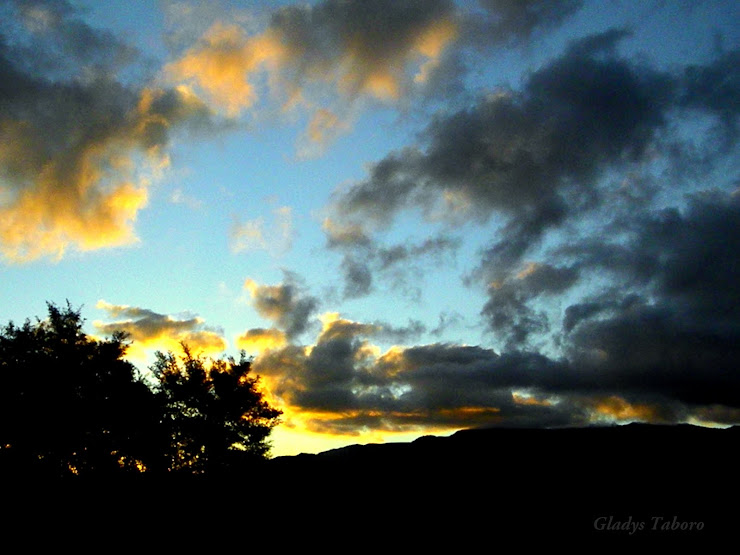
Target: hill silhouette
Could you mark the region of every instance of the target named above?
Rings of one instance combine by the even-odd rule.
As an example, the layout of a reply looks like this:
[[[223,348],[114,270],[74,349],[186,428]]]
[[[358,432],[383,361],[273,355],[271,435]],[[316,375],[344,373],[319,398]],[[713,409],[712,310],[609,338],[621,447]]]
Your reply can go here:
[[[470,530],[526,531],[577,537],[580,533],[604,538],[651,534],[665,537],[702,538],[731,528],[737,512],[732,509],[738,490],[735,450],[740,434],[739,428],[713,429],[689,425],[634,425],[552,429],[495,428],[460,431],[448,437],[425,436],[409,443],[355,445],[312,455],[278,457],[267,462],[268,475],[292,491],[299,490],[311,498],[326,497],[347,501],[360,499],[369,504],[382,500],[400,512],[421,513],[443,522],[463,524]],[[680,526],[682,522],[701,524],[702,530],[665,530],[664,525]]]

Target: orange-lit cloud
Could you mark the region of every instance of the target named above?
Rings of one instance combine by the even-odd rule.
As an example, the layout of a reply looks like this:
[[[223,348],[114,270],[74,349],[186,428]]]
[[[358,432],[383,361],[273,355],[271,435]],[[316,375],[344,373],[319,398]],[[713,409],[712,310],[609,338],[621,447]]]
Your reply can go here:
[[[710,425],[721,426],[729,426],[740,425],[740,408],[714,404],[703,407],[699,407],[694,409],[689,421],[696,424],[708,426]]]
[[[181,318],[169,315],[157,313],[148,309],[123,305],[115,305],[100,299],[96,306],[107,313],[112,322],[95,321],[93,325],[99,334],[110,335],[116,332],[124,332],[131,343],[126,355],[130,359],[140,363],[146,361],[150,353],[156,350],[162,351],[180,352],[182,343],[186,343],[192,351],[207,356],[222,353],[228,346],[222,332],[207,327],[202,319],[198,317]]]
[[[418,72],[414,77],[414,82],[424,84],[428,82],[432,73],[440,65],[440,57],[449,44],[455,40],[458,32],[457,26],[450,20],[442,20],[422,34],[415,45],[417,51],[427,59],[420,67]]]
[[[299,141],[298,146],[298,157],[302,159],[312,158],[323,153],[325,146],[333,141],[342,133],[346,131],[351,127],[348,121],[341,119],[339,115],[329,109],[323,108],[317,108],[313,114],[310,120],[307,128],[303,136]]]
[[[249,37],[244,30],[237,26],[217,23],[206,32],[197,45],[187,51],[183,57],[165,67],[165,72],[172,80],[192,83],[204,92],[208,100],[231,116],[236,116],[243,110],[250,107],[257,101],[258,95],[250,78],[268,62],[276,63],[283,55],[283,46],[269,31],[257,37]]]
[[[15,165],[23,184],[9,189],[7,201],[0,207],[0,248],[5,259],[16,262],[25,262],[44,256],[60,259],[70,246],[85,251],[106,247],[130,244],[137,240],[133,228],[137,212],[147,204],[147,180],[142,178],[137,179],[132,170],[134,163],[131,151],[138,147],[134,129],[115,130],[121,134],[77,145],[78,151],[57,152],[43,160],[34,158],[40,155],[35,149],[43,148],[38,134],[44,132],[29,122],[6,122],[0,123],[0,166],[7,168]],[[143,161],[159,166],[164,162],[158,151],[143,152]]]
[[[299,149],[301,156],[310,156],[320,152],[322,146],[349,127],[349,106],[362,97],[395,103],[416,88],[426,85],[445,51],[458,36],[458,24],[452,4],[441,0],[421,2],[394,3],[367,1],[361,2],[323,2],[313,6],[290,6],[275,11],[269,26],[263,32],[251,35],[235,24],[216,23],[199,39],[198,43],[165,68],[165,73],[170,80],[194,85],[213,106],[233,117],[254,106],[266,95],[275,99],[287,110],[299,107],[307,108],[310,115],[308,128]]]
[[[287,338],[284,332],[275,328],[256,328],[248,330],[237,338],[236,344],[238,348],[245,351],[250,354],[261,353],[265,351],[283,347],[287,344]]]
[[[134,228],[138,212],[147,205],[149,185],[170,165],[165,149],[171,127],[191,118],[204,117],[207,111],[200,101],[186,90],[142,89],[126,109],[108,95],[121,94],[113,83],[89,85],[89,102],[100,102],[100,106],[69,106],[69,98],[51,99],[52,104],[56,102],[59,110],[74,109],[85,110],[83,118],[72,121],[63,113],[33,113],[15,118],[10,114],[0,116],[0,170],[5,177],[0,212],[0,252],[7,261],[26,262],[43,257],[59,259],[70,249],[85,251],[133,244],[138,241]]]
[[[660,408],[652,405],[641,403],[631,403],[616,395],[594,400],[592,409],[596,420],[604,419],[618,421],[625,421],[658,422],[663,420]]]
[[[550,406],[553,404],[551,400],[545,398],[545,399],[540,398],[528,393],[524,393],[516,391],[512,391],[512,397],[515,403],[522,405],[539,406]]]
[[[458,429],[480,426],[531,427],[583,426],[596,423],[653,422],[730,422],[737,419],[737,411],[726,407],[690,409],[684,404],[645,390],[640,400],[629,399],[615,392],[620,390],[619,377],[597,374],[564,361],[555,362],[537,353],[498,353],[483,347],[439,343],[406,347],[394,345],[384,350],[377,343],[400,332],[384,324],[360,322],[348,319],[335,312],[328,312],[318,317],[321,327],[314,341],[306,345],[272,340],[273,332],[265,334],[269,347],[260,351],[254,360],[254,370],[262,376],[274,402],[285,412],[286,420],[293,428],[334,438],[359,437],[377,439],[403,433],[443,433]],[[278,301],[282,294],[280,288],[266,290],[250,281],[246,286],[255,293]],[[543,269],[537,266],[518,279],[534,279]]]

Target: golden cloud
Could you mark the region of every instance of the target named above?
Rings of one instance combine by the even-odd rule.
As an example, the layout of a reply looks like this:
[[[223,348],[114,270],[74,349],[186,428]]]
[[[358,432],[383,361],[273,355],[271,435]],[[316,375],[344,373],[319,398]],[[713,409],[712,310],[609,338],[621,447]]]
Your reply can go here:
[[[535,396],[529,393],[516,391],[512,391],[512,398],[515,403],[520,405],[533,406],[542,406],[547,407],[552,405],[553,401],[546,399],[542,399]]]
[[[592,408],[594,416],[597,420],[604,419],[618,421],[629,421],[658,422],[662,420],[661,415],[661,410],[657,407],[646,404],[631,403],[618,396],[611,396],[594,400]]]
[[[59,153],[36,170],[29,168],[30,178],[25,186],[8,194],[9,200],[0,207],[0,248],[4,257],[12,262],[26,262],[45,256],[61,258],[70,246],[86,251],[107,247],[127,245],[138,241],[132,227],[137,214],[147,203],[147,180],[141,179],[137,182],[125,178],[127,167],[133,166],[133,158],[126,153],[133,146],[124,138],[115,137],[103,142],[84,145],[74,161]],[[32,139],[23,135],[32,132],[26,125],[18,124],[0,129],[0,164],[6,168],[9,159],[28,155],[24,148]],[[157,152],[145,153],[145,158],[150,164],[158,165],[162,161]]]
[[[326,143],[351,126],[344,118],[348,112],[347,105],[362,97],[385,101],[396,102],[417,87],[427,84],[433,71],[440,64],[441,56],[458,35],[458,24],[449,6],[438,5],[431,11],[420,4],[409,10],[387,10],[387,6],[371,3],[348,3],[339,7],[322,4],[312,7],[292,7],[277,11],[269,27],[261,33],[251,36],[237,25],[220,22],[213,25],[183,56],[166,67],[164,72],[171,81],[189,83],[201,90],[210,103],[233,118],[257,104],[263,92],[258,85],[265,80],[273,95],[280,99],[285,110],[304,105],[312,113],[301,152],[303,156],[313,155]],[[326,102],[333,102],[339,109],[330,109]]]
[[[228,346],[221,332],[206,328],[204,321],[200,317],[181,318],[152,311],[148,309],[123,305],[114,305],[100,299],[95,307],[108,313],[109,318],[117,319],[111,322],[94,321],[93,325],[100,334],[110,335],[116,332],[124,332],[132,343],[127,352],[127,358],[138,361],[146,361],[150,352],[157,350],[165,352],[181,352],[183,342],[194,352],[208,356],[222,353]]]
[[[284,332],[275,328],[256,328],[245,331],[245,333],[238,337],[236,343],[238,348],[249,353],[258,353],[283,347],[287,344],[287,338]]]
[[[26,262],[47,256],[58,260],[71,248],[83,251],[128,245],[139,241],[133,228],[138,212],[146,206],[150,184],[169,166],[169,158],[164,151],[171,126],[205,111],[203,104],[186,90],[142,89],[130,110],[106,106],[108,95],[113,94],[113,85],[90,85],[88,93],[104,106],[93,105],[82,120],[71,121],[64,113],[30,113],[27,119],[0,118],[0,169],[7,182],[0,199],[0,254],[10,262]],[[52,98],[48,102],[63,109],[65,100]]]
[[[278,62],[283,55],[283,48],[280,41],[269,32],[251,38],[239,26],[215,23],[204,35],[196,46],[187,51],[183,57],[165,67],[165,73],[172,79],[193,83],[199,87],[213,104],[226,111],[229,116],[236,116],[243,110],[252,106],[257,101],[257,93],[250,79],[251,75],[259,70],[266,62]]]

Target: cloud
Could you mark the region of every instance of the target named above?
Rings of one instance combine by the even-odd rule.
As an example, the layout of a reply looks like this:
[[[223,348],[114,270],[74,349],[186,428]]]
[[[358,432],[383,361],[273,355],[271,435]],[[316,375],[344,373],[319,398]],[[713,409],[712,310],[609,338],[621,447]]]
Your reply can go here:
[[[148,352],[156,350],[177,352],[181,350],[181,344],[185,343],[195,352],[201,352],[206,355],[220,354],[228,347],[222,332],[208,327],[200,317],[188,317],[184,318],[158,313],[148,309],[124,305],[114,305],[100,299],[95,307],[106,312],[111,322],[96,321],[93,325],[99,334],[110,335],[116,332],[124,332],[132,343],[127,352],[127,357],[140,361],[146,361]]]
[[[628,221],[632,232],[630,240],[619,244],[620,264],[610,264],[615,244],[595,245],[585,241],[567,246],[568,256],[579,261],[595,275],[609,275],[622,286],[597,299],[587,298],[568,307],[565,314],[564,328],[567,333],[566,346],[573,360],[596,371],[617,374],[626,378],[640,376],[645,387],[659,388],[684,401],[705,404],[712,402],[734,406],[730,392],[735,388],[740,377],[735,370],[740,362],[740,352],[737,347],[740,336],[739,288],[740,246],[736,238],[740,229],[740,203],[735,195],[715,190],[691,196],[683,209],[669,208],[642,213]]]
[[[429,263],[440,264],[449,263],[449,255],[453,256],[462,243],[459,238],[442,235],[427,238],[419,244],[407,243],[385,246],[378,244],[362,226],[354,224],[339,224],[328,218],[324,220],[323,228],[327,238],[327,246],[331,249],[342,251],[343,257],[340,266],[344,283],[343,294],[344,298],[356,298],[366,296],[373,291],[375,276],[391,277],[393,289],[409,291],[416,290],[423,277],[424,266]]]
[[[519,90],[501,90],[485,95],[464,109],[438,114],[421,134],[420,144],[397,149],[369,167],[366,178],[337,190],[329,206],[329,246],[346,250],[342,268],[348,284],[362,285],[349,290],[363,295],[370,291],[371,259],[365,256],[377,233],[389,229],[400,214],[418,210],[429,224],[470,222],[481,225],[498,224],[476,267],[466,278],[467,284],[485,284],[488,297],[481,314],[500,346],[523,348],[534,338],[541,340],[551,329],[551,311],[545,309],[545,297],[564,294],[602,266],[595,258],[582,257],[571,263],[555,258],[568,252],[551,246],[580,243],[585,249],[584,237],[592,238],[593,255],[605,247],[603,237],[629,235],[650,212],[682,190],[698,187],[720,162],[728,163],[737,144],[737,99],[740,95],[735,76],[735,51],[724,52],[706,64],[662,71],[619,56],[617,46],[631,37],[626,30],[614,29],[571,42],[562,54],[530,74]],[[651,267],[650,256],[645,249],[625,250],[624,243],[616,242],[602,253],[602,264]],[[550,293],[531,279],[520,279],[518,274],[530,263],[540,270],[533,274],[561,284]],[[704,136],[695,133],[689,140],[679,139],[698,116],[714,122]],[[651,256],[662,257],[662,243]],[[355,230],[340,237],[334,230]],[[621,176],[621,185],[615,188],[615,176]]]
[[[350,298],[358,298],[368,295],[372,290],[373,277],[370,267],[366,261],[354,255],[348,255],[343,258],[340,268],[344,282],[343,295],[345,299]]]
[[[310,318],[314,315],[319,303],[317,299],[307,294],[299,284],[295,275],[286,272],[284,283],[277,285],[261,285],[249,278],[245,281],[244,286],[250,293],[253,305],[260,316],[274,322],[289,340],[304,332],[308,327]]]
[[[104,62],[130,52],[121,43],[81,22],[67,3],[30,2],[18,4],[17,10],[9,10],[15,24],[10,31],[0,27],[0,80],[7,85],[0,90],[0,176],[2,184],[0,211],[0,253],[9,262],[25,262],[44,257],[59,259],[70,249],[85,251],[136,243],[134,225],[137,215],[147,205],[149,184],[170,164],[166,150],[173,127],[207,126],[211,116],[201,101],[185,88],[169,89],[124,84],[113,73],[118,64]],[[27,46],[22,38],[32,38]]]
[[[261,353],[265,351],[283,347],[287,344],[287,338],[285,332],[274,328],[254,328],[247,331],[238,337],[236,344],[239,349],[251,353]]]
[[[302,98],[305,88],[315,83],[329,86],[333,92],[347,98],[362,96],[394,100],[399,98],[414,79],[422,81],[447,44],[455,38],[454,5],[446,0],[406,2],[402,4],[385,0],[339,2],[328,0],[313,6],[287,6],[275,11],[267,30],[251,37],[240,26],[217,23],[181,58],[168,66],[167,71],[173,78],[192,81],[216,104],[232,115],[252,106],[259,98],[253,82],[264,69],[274,84],[278,84],[289,100]],[[326,129],[337,125],[336,117],[324,108],[316,112],[309,133],[322,135]],[[414,75],[412,67],[421,62]],[[311,139],[324,140],[319,135]]]
[[[294,234],[293,223],[293,213],[291,207],[283,206],[273,210],[273,221],[270,229],[265,232],[265,223],[263,217],[241,223],[237,220],[233,224],[229,233],[232,252],[237,253],[258,250],[266,250],[275,255],[283,254],[291,248]]]
[[[329,218],[325,218],[322,227],[327,237],[328,243],[328,247],[332,248],[344,246],[370,246],[372,241],[369,235],[360,225],[356,224],[339,223]]]
[[[468,21],[466,28],[468,40],[473,40],[480,45],[516,45],[521,44],[527,40],[537,31],[544,31],[557,27],[583,7],[583,0],[479,0],[479,4],[485,11],[484,18],[477,14]]]
[[[588,222],[589,234],[562,235],[541,256],[559,263],[527,262],[489,285],[489,298],[482,314],[496,335],[510,338],[501,352],[485,346],[439,343],[381,348],[383,324],[350,321],[335,314],[323,317],[323,329],[312,344],[286,346],[256,358],[255,367],[266,379],[290,413],[304,420],[312,431],[329,434],[361,434],[371,431],[428,431],[478,426],[566,426],[613,422],[697,423],[723,425],[740,423],[736,392],[740,383],[740,287],[740,195],[714,187],[673,199],[677,206],[614,204],[604,208],[611,216]],[[523,349],[531,335],[543,334],[558,340],[546,350]],[[561,329],[552,309],[553,302],[563,305]]]
[[[549,331],[548,315],[531,307],[531,302],[543,296],[559,295],[566,291],[576,283],[579,276],[577,268],[567,267],[556,267],[539,263],[530,263],[520,273],[504,280],[491,282],[488,288],[488,300],[481,312],[490,330],[504,337],[508,346],[517,348],[526,343],[531,334]]]
[[[239,26],[216,23],[205,34],[194,47],[187,51],[183,57],[167,66],[164,71],[172,80],[188,82],[197,86],[211,103],[221,108],[230,116],[236,116],[244,109],[253,105],[257,99],[257,92],[247,77],[261,68],[266,62],[282,57],[282,47],[277,39],[272,34],[251,38]]]
[[[740,70],[737,65],[740,60],[740,51],[736,50],[722,52],[712,63],[703,66],[699,65],[691,65],[685,69],[684,85],[680,101],[681,106],[712,112],[720,116],[724,124],[736,131],[737,117],[740,110],[738,103],[740,96]]]
[[[186,193],[182,188],[178,187],[171,192],[169,201],[174,204],[186,206],[192,210],[200,210],[203,206],[203,202],[199,199]]]
[[[582,42],[572,45],[565,55],[532,74],[522,91],[503,91],[485,96],[469,108],[435,118],[422,134],[427,148],[408,147],[390,154],[370,168],[368,178],[336,194],[333,215],[340,222],[370,221],[377,226],[388,226],[399,210],[418,207],[429,217],[445,213],[448,206],[457,214],[466,209],[468,219],[486,220],[494,213],[509,217],[506,240],[499,243],[495,257],[515,261],[547,228],[562,221],[570,211],[580,210],[591,200],[593,179],[606,167],[643,158],[663,122],[673,80],[659,72],[638,68],[610,54],[609,49],[622,35],[607,35],[599,46]]]
[[[408,244],[396,245],[386,248],[378,248],[377,253],[378,260],[381,269],[387,269],[393,266],[406,263],[411,260],[426,256],[437,257],[449,251],[456,249],[460,244],[460,240],[446,236],[433,237],[428,238],[418,245]]]
[[[13,38],[20,60],[27,60],[26,56],[34,56],[34,63],[38,69],[58,75],[63,75],[69,71],[75,72],[82,67],[94,67],[99,70],[112,71],[127,66],[139,58],[140,53],[111,32],[91,27],[78,17],[78,10],[66,0],[10,0],[6,3],[5,24],[10,28],[15,27],[15,32],[9,33]]]
[[[248,31],[237,23],[220,21],[213,24],[192,47],[165,68],[165,73],[172,82],[193,85],[211,105],[232,118],[257,107],[261,101],[277,102],[283,111],[299,109],[308,113],[308,127],[298,143],[298,155],[303,158],[317,156],[327,144],[351,127],[358,103],[373,101],[396,103],[427,85],[440,64],[445,51],[455,42],[458,30],[456,8],[450,0],[414,0],[401,3],[388,0],[326,0],[317,4],[284,6],[274,11],[265,29],[260,32]]]
[[[327,0],[313,6],[289,6],[275,12],[269,30],[279,35],[286,49],[283,70],[295,89],[300,89],[305,84],[324,81],[341,95],[353,98],[362,95],[379,99],[398,99],[414,79],[422,80],[430,64],[434,64],[446,46],[456,35],[454,4],[445,0],[398,2],[382,0],[340,2],[335,0]]]
[[[288,5],[276,9],[262,30],[258,32],[254,18],[234,17],[214,22],[191,46],[165,68],[165,73],[172,82],[189,84],[198,89],[214,108],[232,117],[277,103],[283,111],[300,110],[308,115],[307,128],[298,141],[298,156],[303,159],[320,155],[328,144],[350,128],[364,104],[375,102],[406,105],[408,99],[458,94],[463,91],[462,77],[466,71],[466,49],[491,45],[522,44],[537,32],[556,27],[581,7],[578,0],[564,0],[556,3],[531,0],[525,2],[481,1],[482,10],[465,11],[450,0],[409,0],[402,2],[387,0],[325,0],[311,5]],[[184,36],[193,34],[194,8],[171,5],[166,9],[172,20],[184,20],[186,29],[170,34],[172,44],[182,44]],[[194,25],[199,26],[214,19],[210,9],[198,8],[203,13]]]
[[[582,425],[590,422],[621,421],[677,422],[706,410],[703,405],[691,405],[688,400],[672,396],[668,382],[645,385],[640,376],[628,376],[578,366],[567,360],[556,361],[536,353],[513,352],[501,354],[482,347],[444,344],[433,344],[410,347],[393,347],[383,352],[369,340],[382,331],[379,326],[345,320],[334,314],[323,318],[323,328],[315,344],[303,347],[294,345],[268,351],[255,359],[255,370],[266,378],[272,392],[294,415],[299,415],[313,431],[336,434],[361,433],[368,430],[407,431],[426,429],[454,429],[479,425],[534,426]]]
[[[297,156],[301,159],[315,158],[323,153],[327,145],[331,143],[342,133],[346,132],[351,126],[347,121],[343,121],[340,116],[328,109],[324,108],[318,108],[314,113],[303,136],[299,139]]]
[[[361,433],[371,430],[402,431],[445,429],[487,425],[548,427],[607,422],[681,422],[704,417],[725,406],[723,414],[730,415],[737,403],[728,392],[737,387],[737,378],[717,370],[709,381],[701,368],[688,374],[651,367],[649,372],[620,372],[613,366],[594,366],[576,358],[555,360],[534,352],[511,352],[500,354],[483,347],[439,343],[409,347],[392,347],[384,352],[370,341],[380,331],[378,326],[349,321],[333,315],[327,318],[315,344],[307,346],[292,345],[266,352],[255,359],[255,370],[266,378],[272,391],[293,415],[299,415],[313,431],[336,434]],[[700,397],[690,390],[697,385],[705,395]]]

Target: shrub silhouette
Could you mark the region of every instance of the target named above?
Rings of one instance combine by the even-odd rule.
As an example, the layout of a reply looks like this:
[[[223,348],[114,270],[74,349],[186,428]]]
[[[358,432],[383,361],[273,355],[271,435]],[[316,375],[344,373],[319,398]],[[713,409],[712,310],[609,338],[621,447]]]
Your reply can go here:
[[[159,354],[152,369],[159,382],[152,388],[148,385],[134,366],[123,358],[127,347],[125,334],[119,333],[106,340],[93,339],[84,334],[82,316],[68,304],[64,309],[49,303],[47,320],[26,321],[21,327],[10,323],[0,330],[0,471],[6,474],[32,474],[38,476],[105,476],[144,472],[154,475],[179,471],[202,473],[223,470],[268,455],[268,437],[281,412],[267,405],[258,386],[258,378],[249,375],[250,363],[247,359],[206,361],[192,355],[187,346],[181,362],[171,354]]]

